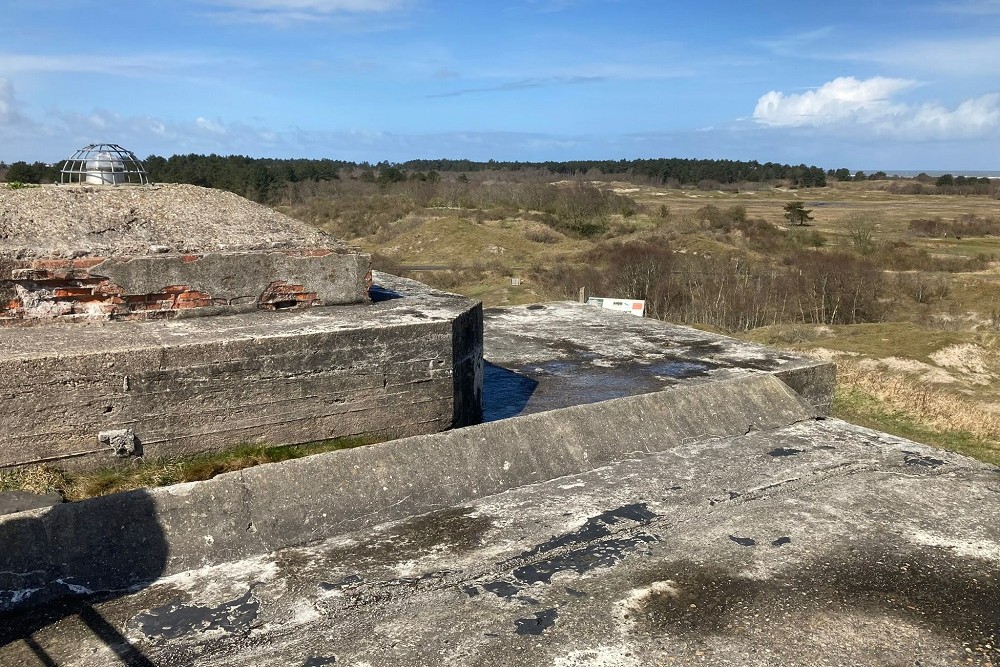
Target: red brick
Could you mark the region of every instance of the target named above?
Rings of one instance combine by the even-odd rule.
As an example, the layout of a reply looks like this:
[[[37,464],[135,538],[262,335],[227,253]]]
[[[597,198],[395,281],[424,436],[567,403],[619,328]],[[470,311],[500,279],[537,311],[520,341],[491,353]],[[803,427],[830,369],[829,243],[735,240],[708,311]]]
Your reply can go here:
[[[105,280],[97,283],[94,287],[95,292],[103,295],[111,297],[111,296],[118,297],[123,294],[123,289],[117,285],[109,281]]]
[[[210,300],[212,298],[206,293],[195,290],[188,290],[178,294],[176,298],[178,301],[182,301],[206,299]]]
[[[207,298],[203,298],[186,301],[178,301],[173,308],[180,309],[185,309],[205,307],[212,305],[212,300]]]
[[[56,288],[53,293],[53,296],[57,298],[64,297],[94,296],[94,292],[93,288],[85,287],[65,287],[61,288]]]
[[[36,269],[50,270],[63,269],[68,270],[73,267],[73,260],[67,259],[54,259],[49,258],[45,259],[36,259],[31,262],[31,268]]]

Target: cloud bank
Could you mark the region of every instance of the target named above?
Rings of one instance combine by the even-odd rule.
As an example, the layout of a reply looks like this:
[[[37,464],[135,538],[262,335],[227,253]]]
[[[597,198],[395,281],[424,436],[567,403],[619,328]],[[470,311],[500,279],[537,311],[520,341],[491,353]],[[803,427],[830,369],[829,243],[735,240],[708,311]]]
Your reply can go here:
[[[752,118],[758,123],[771,128],[804,127],[823,127],[859,133],[873,133],[884,136],[915,141],[928,140],[971,139],[992,136],[1000,131],[1000,93],[991,93],[965,100],[952,109],[938,103],[909,104],[893,98],[916,86],[917,82],[907,79],[881,77],[859,80],[853,77],[840,77],[808,92],[789,94],[773,90],[759,97]]]

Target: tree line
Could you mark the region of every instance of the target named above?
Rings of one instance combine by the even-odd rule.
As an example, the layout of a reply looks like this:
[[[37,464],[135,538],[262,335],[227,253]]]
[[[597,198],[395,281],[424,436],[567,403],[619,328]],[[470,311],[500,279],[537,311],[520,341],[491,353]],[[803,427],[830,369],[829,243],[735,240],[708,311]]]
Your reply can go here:
[[[330,180],[346,177],[382,183],[397,182],[411,178],[437,180],[441,173],[460,174],[460,180],[468,173],[489,172],[542,172],[552,176],[593,176],[600,175],[640,178],[663,184],[694,185],[701,183],[733,184],[743,182],[770,183],[783,180],[800,187],[823,187],[826,183],[826,172],[819,167],[802,165],[797,166],[768,162],[671,158],[627,160],[592,160],[555,162],[479,161],[446,159],[372,163],[322,159],[283,159],[190,154],[167,157],[151,155],[142,161],[152,182],[184,183],[228,190],[261,202],[269,201],[274,192],[289,183]],[[8,167],[6,180],[28,183],[50,183],[59,181],[60,164],[16,162]]]

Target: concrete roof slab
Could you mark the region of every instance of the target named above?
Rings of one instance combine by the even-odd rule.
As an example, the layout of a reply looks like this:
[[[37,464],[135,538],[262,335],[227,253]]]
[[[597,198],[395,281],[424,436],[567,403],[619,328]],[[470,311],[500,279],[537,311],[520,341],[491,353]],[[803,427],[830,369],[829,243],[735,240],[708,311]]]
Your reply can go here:
[[[556,665],[739,664],[743,665],[952,664],[996,665],[1000,659],[1000,471],[972,460],[820,416],[832,395],[833,366],[689,329],[566,303],[496,311],[487,316],[485,355],[494,373],[485,386],[511,419],[223,476],[206,485],[136,495],[151,513],[146,527],[161,526],[163,565],[156,580],[0,616],[0,663],[87,667],[117,663],[145,665]],[[0,519],[2,537],[33,540],[33,558],[6,554],[0,598],[10,609],[31,584],[52,578],[26,570],[70,568],[38,545],[63,539],[47,527],[76,512],[55,507]],[[375,305],[394,317],[427,320],[429,312],[395,296],[424,295],[447,311],[454,297],[403,279],[375,275],[389,301]],[[284,322],[294,336],[327,325],[312,312]],[[94,503],[115,527],[128,512],[123,498]],[[228,533],[219,547],[200,542],[202,525]],[[209,342],[223,317],[190,324]],[[184,493],[220,501],[184,511]],[[115,528],[115,545],[124,544],[129,532]],[[235,534],[247,522],[245,545]]]
[[[835,420],[807,421],[743,436],[681,444],[665,452],[517,489],[301,547],[168,577],[140,591],[73,611],[33,632],[33,641],[62,666],[106,665],[118,650],[94,631],[96,616],[120,632],[126,646],[151,664],[276,665],[405,665],[890,664],[995,664],[1000,656],[996,620],[1000,612],[1000,479],[996,468]],[[0,649],[0,663],[33,659],[32,649],[19,639]],[[18,618],[3,620],[3,639],[15,639]]]

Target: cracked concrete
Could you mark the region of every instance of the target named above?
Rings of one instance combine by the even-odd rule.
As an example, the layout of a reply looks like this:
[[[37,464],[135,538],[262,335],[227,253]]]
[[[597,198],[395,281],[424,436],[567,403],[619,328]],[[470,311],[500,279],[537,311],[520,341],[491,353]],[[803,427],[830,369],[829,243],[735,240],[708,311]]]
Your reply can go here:
[[[2,664],[38,664],[39,650],[57,665],[84,667],[112,664],[199,665],[580,665],[717,664],[772,665],[995,664],[1000,657],[997,619],[1000,615],[1000,517],[996,468],[827,418],[728,437],[687,443],[647,456],[519,488],[320,541],[207,568],[181,572],[126,595],[80,601],[27,617],[6,617],[0,626]],[[111,647],[99,631],[95,615],[120,633],[121,642]],[[939,462],[928,466],[914,456]]]

